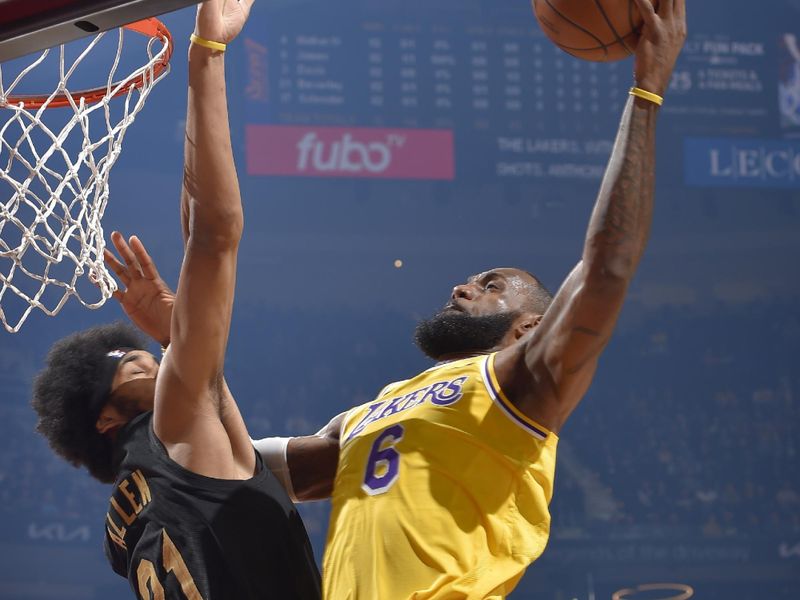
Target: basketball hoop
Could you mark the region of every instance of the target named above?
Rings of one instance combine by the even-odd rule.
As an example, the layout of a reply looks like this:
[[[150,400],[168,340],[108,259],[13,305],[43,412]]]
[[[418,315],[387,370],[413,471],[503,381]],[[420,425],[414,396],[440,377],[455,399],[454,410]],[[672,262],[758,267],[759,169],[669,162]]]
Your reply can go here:
[[[67,61],[65,45],[58,47],[58,84],[51,94],[15,93],[25,79],[44,62],[51,50],[45,50],[6,85],[0,64],[0,117],[8,110],[12,114],[4,121],[0,118],[0,320],[8,332],[17,332],[33,309],[37,308],[51,316],[57,314],[70,296],[75,296],[87,308],[98,308],[109,298],[118,287],[103,263],[105,243],[101,222],[109,195],[108,178],[120,151],[125,132],[143,106],[152,88],[169,70],[173,42],[168,29],[154,17],[117,29],[116,53],[105,85],[92,89],[70,92],[69,85],[75,71],[108,32],[97,34],[73,61]],[[147,37],[144,56],[130,74],[118,76],[126,30]],[[13,318],[9,313],[12,303],[20,307]],[[5,196],[6,185],[11,190],[10,198]],[[111,100],[120,97],[114,108]]]

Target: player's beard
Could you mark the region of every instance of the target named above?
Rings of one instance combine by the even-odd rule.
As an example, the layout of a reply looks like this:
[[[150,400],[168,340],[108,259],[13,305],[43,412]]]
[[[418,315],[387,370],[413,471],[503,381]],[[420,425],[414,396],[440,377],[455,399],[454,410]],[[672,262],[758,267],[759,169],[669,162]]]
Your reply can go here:
[[[488,351],[497,346],[521,313],[514,311],[484,316],[474,316],[452,310],[445,310],[421,321],[415,329],[414,338],[416,345],[428,356],[436,360],[449,355],[474,353]]]

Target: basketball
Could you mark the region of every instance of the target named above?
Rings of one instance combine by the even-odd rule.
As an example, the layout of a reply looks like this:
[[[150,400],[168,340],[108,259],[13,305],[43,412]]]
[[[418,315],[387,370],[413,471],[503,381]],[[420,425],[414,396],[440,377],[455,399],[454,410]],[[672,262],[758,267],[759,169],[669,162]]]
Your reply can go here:
[[[534,13],[543,31],[551,41],[564,51],[576,57],[591,61],[607,62],[623,59],[633,53],[637,45],[642,25],[642,18],[634,0],[533,0]],[[656,6],[658,0],[651,0]]]

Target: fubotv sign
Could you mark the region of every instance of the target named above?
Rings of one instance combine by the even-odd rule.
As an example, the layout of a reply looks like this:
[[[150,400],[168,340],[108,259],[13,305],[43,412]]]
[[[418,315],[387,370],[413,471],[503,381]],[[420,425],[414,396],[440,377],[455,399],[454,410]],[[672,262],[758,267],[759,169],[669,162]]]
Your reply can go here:
[[[359,128],[264,125],[248,125],[246,129],[247,171],[249,175],[276,175],[291,176],[450,180],[454,178],[454,155],[452,130]]]

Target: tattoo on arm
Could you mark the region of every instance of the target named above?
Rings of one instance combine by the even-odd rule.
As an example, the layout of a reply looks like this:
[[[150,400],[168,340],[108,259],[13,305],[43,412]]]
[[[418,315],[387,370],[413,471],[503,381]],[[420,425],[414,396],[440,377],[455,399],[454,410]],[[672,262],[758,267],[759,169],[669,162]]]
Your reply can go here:
[[[590,264],[593,260],[611,262],[631,275],[642,254],[649,231],[653,208],[655,157],[654,146],[655,112],[650,106],[641,106],[632,99],[626,110],[630,117],[620,130],[615,147],[589,228],[585,257]]]

